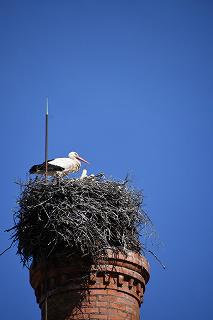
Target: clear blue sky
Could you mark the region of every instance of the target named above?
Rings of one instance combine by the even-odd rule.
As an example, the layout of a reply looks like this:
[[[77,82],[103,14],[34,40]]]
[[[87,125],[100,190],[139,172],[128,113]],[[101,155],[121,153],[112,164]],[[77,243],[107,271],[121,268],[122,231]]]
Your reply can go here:
[[[134,186],[144,190],[145,206],[156,227],[162,245],[154,250],[168,268],[164,271],[152,257],[148,256],[152,270],[142,309],[141,320],[213,319],[212,289],[213,277],[212,272],[213,252],[212,247],[213,203],[212,199],[213,181],[212,165],[213,161],[213,96],[212,91],[213,69],[213,2],[206,0],[131,1],[123,0],[84,0],[57,1],[53,0],[21,1],[0,0],[0,58],[1,154],[1,194],[0,245],[1,251],[9,245],[8,235],[2,231],[12,225],[12,210],[15,206],[19,190],[14,181],[19,178],[24,179],[30,166],[44,159],[44,109],[45,97],[49,95],[50,115],[49,157],[66,156],[69,151],[75,150],[91,162],[90,173],[102,172],[117,179],[124,178],[127,172],[131,174]],[[0,258],[0,307],[2,319],[39,319],[39,309],[36,304],[33,292],[28,282],[28,271],[22,268],[14,248]]]

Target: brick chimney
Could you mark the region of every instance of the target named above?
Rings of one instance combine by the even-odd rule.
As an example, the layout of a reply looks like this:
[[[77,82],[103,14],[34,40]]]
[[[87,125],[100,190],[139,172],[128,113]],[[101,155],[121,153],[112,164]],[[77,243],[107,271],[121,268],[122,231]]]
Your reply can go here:
[[[140,306],[143,301],[145,287],[149,279],[149,265],[146,259],[139,254],[128,250],[125,254],[120,252],[118,253],[108,250],[108,258],[99,259],[95,264],[91,263],[88,258],[76,256],[64,257],[55,256],[45,262],[34,263],[31,267],[30,272],[30,282],[35,291],[36,298],[40,308],[41,308],[42,320],[69,320],[73,319],[120,320],[126,319],[133,320],[139,320],[140,316]]]

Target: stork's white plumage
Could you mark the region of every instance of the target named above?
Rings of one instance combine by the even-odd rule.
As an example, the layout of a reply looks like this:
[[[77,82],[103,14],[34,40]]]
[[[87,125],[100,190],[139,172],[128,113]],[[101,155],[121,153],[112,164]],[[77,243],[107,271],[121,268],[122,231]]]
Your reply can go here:
[[[65,176],[71,173],[79,171],[79,170],[81,166],[81,161],[87,163],[88,163],[88,161],[79,156],[76,152],[71,152],[68,154],[68,158],[58,158],[50,160],[48,160],[47,165],[48,163],[47,170],[47,175],[52,176]],[[45,174],[46,168],[45,161],[44,163],[36,165],[33,166],[29,171],[30,174]]]

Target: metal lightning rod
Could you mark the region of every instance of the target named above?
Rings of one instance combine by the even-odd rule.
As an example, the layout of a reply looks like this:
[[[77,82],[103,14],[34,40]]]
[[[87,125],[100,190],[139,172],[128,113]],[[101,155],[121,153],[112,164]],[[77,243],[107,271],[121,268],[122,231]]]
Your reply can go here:
[[[46,99],[46,106],[45,123],[45,180],[47,184],[48,163],[48,96]],[[45,320],[48,320],[48,310],[47,293],[47,265],[45,268]]]
[[[46,107],[45,124],[45,179],[47,183],[48,164],[48,98],[46,98]]]

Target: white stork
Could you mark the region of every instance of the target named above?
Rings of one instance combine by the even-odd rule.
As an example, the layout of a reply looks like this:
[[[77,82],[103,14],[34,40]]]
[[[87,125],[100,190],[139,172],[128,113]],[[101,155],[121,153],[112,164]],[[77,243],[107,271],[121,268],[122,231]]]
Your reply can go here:
[[[88,161],[79,156],[77,152],[71,152],[68,154],[68,158],[55,158],[57,159],[48,160],[47,165],[47,175],[52,176],[56,176],[60,177],[65,176],[71,173],[79,171],[81,165],[81,161],[88,163]],[[46,163],[44,162],[41,164],[35,165],[30,168],[29,173],[31,174],[45,174],[46,170]]]

